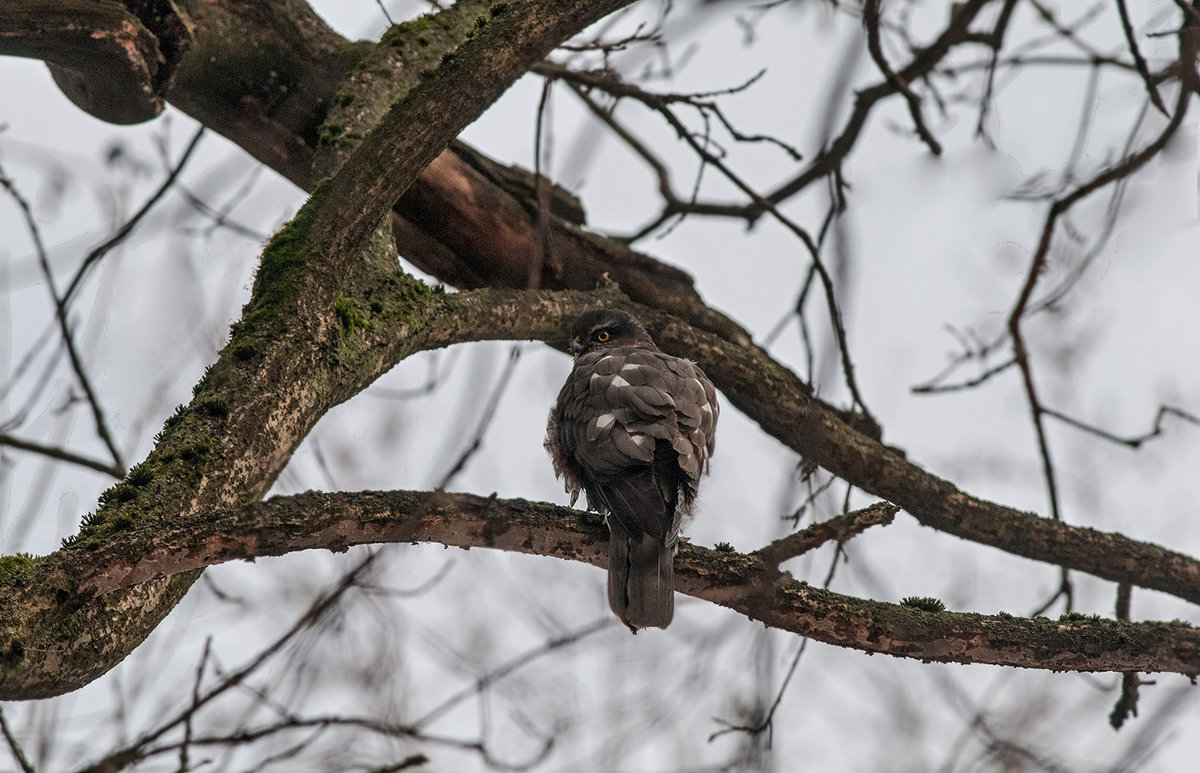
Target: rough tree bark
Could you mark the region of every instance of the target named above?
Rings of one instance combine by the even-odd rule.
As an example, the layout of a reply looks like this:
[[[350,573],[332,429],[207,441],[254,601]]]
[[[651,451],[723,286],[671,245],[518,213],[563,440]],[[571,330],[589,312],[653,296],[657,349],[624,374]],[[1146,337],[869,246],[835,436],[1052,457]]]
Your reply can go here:
[[[316,219],[325,211],[328,223],[349,223],[358,202],[330,199],[328,189],[347,185],[356,190],[379,169],[352,166],[318,189],[290,224],[273,239],[264,252],[251,299],[219,359],[196,389],[193,401],[168,421],[152,455],[102,498],[100,508],[85,524],[78,550],[145,520],[170,522],[180,517],[261,498],[299,443],[323,413],[363,388],[403,355],[421,321],[420,301],[430,296],[430,288],[400,273],[393,242],[380,221],[370,225],[377,235],[368,247],[340,254],[326,252],[333,242],[348,246],[337,229],[327,229],[310,241]],[[0,697],[43,697],[74,689],[108,670],[145,638],[186,591],[198,574],[191,571],[94,599],[68,589],[20,583],[20,559],[12,559],[0,578],[8,584],[0,599]],[[538,3],[468,4],[477,11],[431,72],[418,74],[400,105],[436,105],[440,94],[493,72],[510,74],[487,89],[462,91],[469,99],[453,111],[431,115],[422,138],[422,158],[395,159],[388,173],[412,178],[509,84],[562,40],[623,3],[566,2],[549,11]],[[362,242],[363,223],[351,241]],[[327,274],[334,263],[345,270]]]
[[[220,512],[267,519],[259,500],[318,418],[413,352],[482,338],[558,340],[566,319],[601,301],[636,307],[663,348],[698,359],[729,400],[787,446],[866,491],[888,498],[928,526],[1020,555],[1200,601],[1200,563],[1189,557],[1117,535],[1076,528],[971,497],[880,443],[879,428],[815,400],[803,381],[752,343],[742,328],[703,302],[686,274],[582,229],[582,215],[567,193],[554,191],[548,223],[550,251],[544,261],[534,180],[460,145],[441,150],[510,83],[540,60],[556,43],[623,3],[501,3],[461,2],[432,18],[395,27],[377,44],[346,42],[297,0],[231,4],[209,0],[139,4],[140,17],[113,0],[57,5],[64,21],[39,28],[26,22],[44,3],[8,4],[0,13],[0,52],[46,59],[79,107],[109,121],[149,118],[168,100],[314,195],[264,251],[253,293],[218,360],[196,387],[194,400],[168,421],[153,453],[105,496],[73,545],[42,560],[5,558],[0,570],[0,698],[42,698],[77,688],[113,667],[163,619],[208,562],[248,553],[253,530],[209,514]],[[690,549],[684,553],[683,589],[789,630],[843,645],[915,657],[1048,668],[1200,672],[1194,628],[1081,621],[1060,624],[921,611],[822,594],[791,581],[756,558]],[[132,575],[137,584],[89,585],[111,567],[116,541],[161,524],[176,529],[185,543],[205,546],[189,564]],[[465,534],[424,533],[448,544],[490,544],[489,522],[521,523],[544,539],[536,552],[594,558],[592,535],[571,524],[522,519],[532,505],[501,503]],[[608,289],[589,294],[487,290],[442,296],[397,269],[397,250],[421,269],[463,289],[526,287],[532,266],[542,289],[590,291],[607,273],[627,299]],[[258,543],[263,552],[351,543],[333,527],[300,540]],[[88,91],[75,76],[113,60],[122,73]],[[543,538],[564,533],[576,535],[556,548]],[[92,30],[91,47],[78,45],[77,29]]]

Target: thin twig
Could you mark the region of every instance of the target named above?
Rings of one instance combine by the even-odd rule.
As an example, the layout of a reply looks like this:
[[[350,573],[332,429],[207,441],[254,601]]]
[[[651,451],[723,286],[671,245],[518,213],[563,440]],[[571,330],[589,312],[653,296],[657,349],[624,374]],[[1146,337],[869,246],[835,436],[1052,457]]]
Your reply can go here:
[[[901,508],[889,502],[879,502],[865,508],[838,516],[822,522],[813,524],[802,530],[785,536],[754,552],[760,558],[771,565],[777,565],[814,549],[832,540],[843,543],[874,525],[889,525]]]
[[[1055,520],[1061,520],[1061,516],[1056,479],[1044,422],[1045,409],[1039,398],[1023,333],[1022,322],[1038,280],[1044,272],[1049,256],[1051,243],[1059,220],[1078,202],[1107,185],[1130,177],[1163,149],[1181,125],[1186,114],[1194,86],[1194,67],[1190,64],[1196,47],[1189,30],[1180,33],[1180,62],[1190,62],[1182,68],[1180,92],[1172,119],[1158,136],[1139,151],[1126,157],[1120,162],[1104,170],[1066,195],[1054,201],[1047,211],[1040,238],[1018,298],[1009,316],[1008,326],[1016,363],[1020,370],[1025,393],[1035,430],[1052,515]]]
[[[204,126],[200,126],[186,147],[178,162],[170,169],[166,177],[157,189],[136,212],[107,239],[89,252],[77,270],[62,298],[63,305],[69,304],[80,287],[82,281],[88,272],[112,249],[123,242],[173,185],[179,176],[198,145],[206,130]]]
[[[925,124],[921,111],[921,98],[911,90],[911,86],[892,69],[883,51],[880,36],[880,0],[865,0],[863,4],[863,22],[867,32],[868,50],[874,62],[887,81],[904,97],[914,124],[915,131],[933,154],[940,156],[943,148]]]
[[[725,725],[722,729],[710,734],[707,739],[710,743],[723,735],[734,732],[742,732],[754,736],[769,730],[773,727],[773,718],[797,669],[798,665],[810,639],[804,637],[800,643],[772,704],[760,722],[753,724],[736,725],[719,718],[713,718],[718,724]]]
[[[1200,418],[1174,407],[1173,406],[1159,406],[1151,429],[1141,435],[1130,437],[1122,437],[1064,414],[1058,411],[1043,407],[1042,413],[1080,430],[1117,444],[1124,445],[1136,450],[1144,443],[1160,436],[1163,432],[1163,420],[1167,415],[1175,416],[1193,424],[1200,425]]]
[[[565,648],[597,632],[613,627],[613,620],[607,616],[566,634],[553,638],[479,677],[474,683],[464,688],[425,713],[411,724],[412,730],[419,730],[437,720],[472,695],[481,693],[493,684],[532,662],[548,654]]]
[[[1140,683],[1139,673],[1135,671],[1127,671],[1122,674],[1121,694],[1109,717],[1110,725],[1118,731],[1130,716],[1137,717],[1138,690]],[[1132,584],[1126,582],[1120,582],[1117,587],[1117,595],[1115,607],[1116,619],[1126,621],[1130,620]]]
[[[206,637],[201,659],[197,667],[192,692],[192,702],[195,706],[199,703],[201,686],[211,652],[212,637]],[[191,740],[193,736],[193,720],[195,713],[191,712],[186,715],[184,726],[184,736],[180,748],[180,768],[179,773],[187,773],[190,767],[189,762],[189,749]]]
[[[1074,610],[1074,590],[1069,571],[1066,567],[1060,565],[1059,570],[1060,579],[1059,584],[1051,596],[1028,615],[1031,618],[1039,617],[1047,611],[1060,599],[1064,599],[1064,612],[1069,613]]]
[[[83,773],[99,773],[110,770],[119,770],[147,757],[166,750],[177,751],[180,744],[152,749],[152,745],[168,732],[186,722],[188,718],[221,695],[242,683],[302,631],[311,627],[333,608],[345,592],[355,585],[361,576],[371,568],[379,553],[372,552],[343,576],[337,585],[317,599],[308,610],[284,633],[246,665],[225,677],[217,684],[192,701],[186,709],[162,722],[157,728],[146,732],[137,740],[108,754],[100,761],[84,769]],[[189,741],[194,747],[211,743],[211,739],[192,737]]]
[[[465,751],[477,752],[489,768],[524,772],[542,762],[553,748],[554,738],[547,739],[529,760],[509,762],[496,758],[482,741],[474,741],[451,737],[430,735],[417,732],[407,725],[391,723],[367,717],[349,717],[333,715],[306,717],[291,714],[272,724],[227,734],[195,737],[192,741],[192,746],[237,747],[292,732],[339,728],[361,730],[385,737],[410,739]],[[179,742],[172,742],[147,748],[139,760],[178,751]],[[90,768],[83,773],[101,773],[109,768]]]
[[[395,23],[385,6],[383,0],[376,0],[376,3],[378,6],[389,26],[395,25]]]
[[[10,728],[4,715],[2,706],[0,706],[0,731],[3,735],[15,760],[20,767],[22,773],[35,773],[35,769],[26,756],[21,746],[15,737]]]
[[[509,359],[505,369],[493,390],[488,400],[472,441],[455,463],[447,472],[435,488],[439,491],[444,491],[454,478],[463,470],[470,459],[482,446],[483,440],[494,417],[500,401],[514,373],[521,354],[520,345],[514,344],[510,350]]]
[[[54,306],[59,329],[75,374],[91,408],[97,433],[108,448],[113,460],[114,467],[123,471],[118,477],[124,477],[124,463],[108,426],[97,396],[84,367],[82,359],[75,344],[68,317],[66,296],[59,295],[45,245],[30,205],[0,167],[0,183],[14,200],[21,211],[37,254],[40,267]]]
[[[987,63],[984,92],[980,100],[980,107],[976,127],[976,135],[984,140],[987,144],[992,145],[986,130],[987,117],[993,100],[995,88],[995,77],[1000,61],[1000,55],[1012,15],[1017,5],[1017,0],[1007,0],[998,16],[987,41],[992,50]]]
[[[39,454],[62,461],[73,463],[111,476],[119,480],[125,476],[125,471],[116,465],[103,462],[68,451],[58,447],[21,439],[6,433],[0,433],[0,446],[11,447]]]
[[[537,208],[537,226],[540,250],[531,251],[527,280],[527,289],[534,290],[539,289],[544,268],[551,257],[551,231],[549,218],[548,193],[547,181],[543,171],[543,149],[546,117],[553,83],[553,79],[545,78],[537,110],[534,153],[535,197]]]
[[[921,385],[914,386],[911,390],[914,394],[930,394],[960,391],[972,388],[981,385],[995,376],[1005,371],[1016,364],[1016,359],[1010,359],[998,365],[989,368],[975,377],[966,381],[943,385],[935,383],[936,379]]]
[[[894,84],[886,79],[882,82],[857,91],[852,113],[847,119],[840,134],[825,146],[821,153],[812,160],[803,172],[766,195],[766,200],[774,204],[779,204],[805,189],[813,182],[830,174],[841,165],[849,155],[866,126],[868,118],[877,102],[898,92]],[[957,7],[951,21],[939,37],[930,44],[918,50],[911,61],[895,73],[902,81],[910,83],[929,74],[955,46],[970,42],[968,30],[973,20],[991,0],[968,0]]]
[[[1156,108],[1165,116],[1170,115],[1158,91],[1145,59],[1142,55],[1136,41],[1136,36],[1125,0],[1116,0],[1117,7],[1123,31],[1136,69],[1145,84],[1148,96]]]

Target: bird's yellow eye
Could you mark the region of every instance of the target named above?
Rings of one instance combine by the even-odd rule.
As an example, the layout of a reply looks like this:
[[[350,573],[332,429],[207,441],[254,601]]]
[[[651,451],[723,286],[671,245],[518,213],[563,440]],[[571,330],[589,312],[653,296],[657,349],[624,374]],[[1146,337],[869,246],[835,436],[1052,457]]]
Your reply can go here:
[[[601,330],[595,334],[595,339],[600,342],[604,342],[610,339],[610,334],[606,331]]]
[[[580,344],[581,342],[581,337],[579,336],[575,336],[573,340],[575,344]]]

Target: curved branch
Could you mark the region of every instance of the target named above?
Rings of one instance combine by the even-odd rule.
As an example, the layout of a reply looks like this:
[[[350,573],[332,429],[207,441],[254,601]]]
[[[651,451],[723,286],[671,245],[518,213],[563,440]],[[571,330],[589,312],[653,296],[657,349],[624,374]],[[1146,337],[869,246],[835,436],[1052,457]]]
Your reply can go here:
[[[163,59],[158,38],[119,2],[112,0],[41,0],[35,2],[0,4],[0,53],[45,60],[56,84],[76,106],[101,120],[118,124],[131,124],[149,120],[162,112],[164,101],[155,86]]]
[[[145,525],[93,551],[82,549],[62,551],[38,562],[35,581],[96,595],[174,573],[188,572],[226,561],[283,554],[306,549],[342,550],[360,544],[430,542],[466,548],[485,547],[602,565],[607,563],[607,531],[580,519],[578,511],[546,503],[441,492],[373,492],[307,493],[273,499],[217,514],[199,513],[169,526]],[[1185,624],[1132,623],[1078,616],[1054,620],[930,611],[842,595],[799,582],[759,557],[683,544],[676,560],[677,588],[685,594],[720,604],[765,624],[837,646],[928,661],[991,664],[1050,670],[1200,673],[1200,630]]]

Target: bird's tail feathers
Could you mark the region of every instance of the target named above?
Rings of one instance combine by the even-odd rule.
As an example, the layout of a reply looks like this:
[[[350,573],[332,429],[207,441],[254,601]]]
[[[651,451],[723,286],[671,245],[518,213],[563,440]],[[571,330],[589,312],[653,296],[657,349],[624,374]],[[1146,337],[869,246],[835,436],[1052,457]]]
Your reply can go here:
[[[611,609],[632,631],[649,627],[667,628],[673,617],[673,562],[676,538],[671,526],[674,516],[665,512],[666,505],[648,473],[642,481],[638,475],[621,481],[602,491],[609,512],[608,521],[610,531],[608,595]]]

